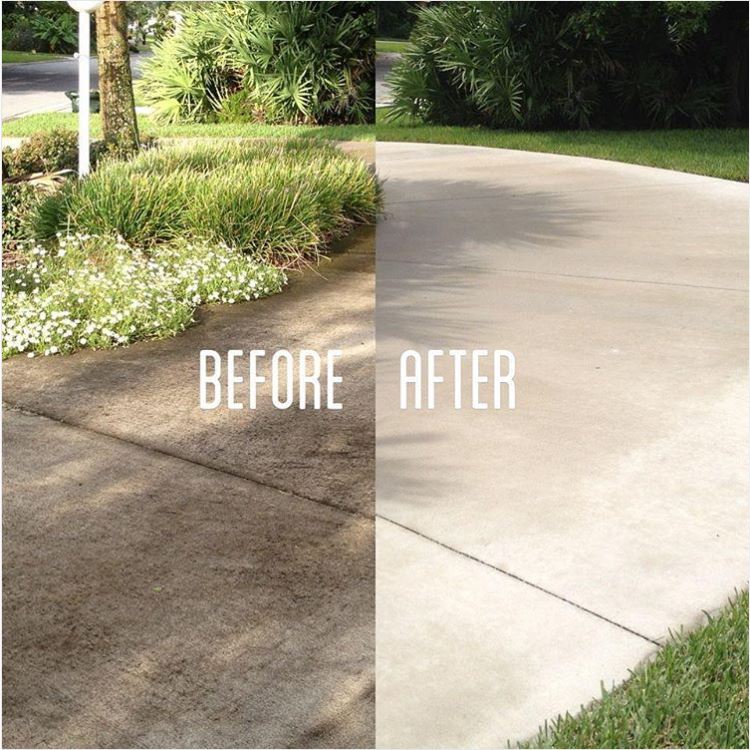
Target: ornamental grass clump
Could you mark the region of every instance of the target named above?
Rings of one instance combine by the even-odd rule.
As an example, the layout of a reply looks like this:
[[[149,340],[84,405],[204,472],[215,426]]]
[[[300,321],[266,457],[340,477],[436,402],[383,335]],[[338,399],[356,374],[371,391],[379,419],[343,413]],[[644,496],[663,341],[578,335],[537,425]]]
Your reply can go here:
[[[347,233],[354,225],[373,222],[381,200],[376,179],[362,161],[329,144],[296,139],[285,141],[252,141],[157,149],[145,152],[128,161],[110,161],[84,180],[73,183],[41,203],[32,222],[37,237],[45,239],[64,231],[120,235],[131,244],[147,247],[182,237],[228,244],[250,255],[254,260],[286,267],[315,259],[330,241]]]
[[[221,243],[179,241],[157,246],[147,251],[131,247],[121,238],[76,235],[61,237],[49,246],[31,245],[20,251],[22,262],[3,273],[4,312],[2,357],[25,352],[29,356],[72,352],[83,347],[104,348],[127,344],[139,339],[162,338],[174,335],[192,323],[195,309],[201,302],[232,303],[256,299],[280,292],[287,280],[282,270],[255,262],[246,255]]]

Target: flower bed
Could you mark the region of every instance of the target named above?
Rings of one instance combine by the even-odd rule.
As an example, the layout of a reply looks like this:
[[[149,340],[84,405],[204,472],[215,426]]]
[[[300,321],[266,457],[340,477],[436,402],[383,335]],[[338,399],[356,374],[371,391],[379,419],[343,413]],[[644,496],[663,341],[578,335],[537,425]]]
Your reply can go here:
[[[3,357],[25,352],[30,356],[71,352],[84,347],[103,348],[126,344],[139,339],[168,337],[182,331],[192,323],[196,306],[205,302],[232,303],[256,299],[280,292],[286,281],[285,273],[274,266],[258,263],[242,253],[223,244],[182,241],[157,246],[147,252],[130,246],[119,238],[77,235],[62,237],[49,249],[41,245],[32,245],[21,251],[23,262],[3,273],[4,313]]]
[[[146,150],[125,161],[108,155],[84,180],[71,179],[62,187],[23,203],[23,215],[7,211],[3,221],[14,222],[13,247],[5,246],[3,357],[25,352],[29,356],[71,352],[84,347],[104,348],[177,334],[192,322],[196,305],[208,302],[235,303],[280,292],[287,280],[283,269],[314,261],[330,242],[358,224],[373,221],[381,201],[378,184],[365,163],[327,143],[293,140],[213,144]]]

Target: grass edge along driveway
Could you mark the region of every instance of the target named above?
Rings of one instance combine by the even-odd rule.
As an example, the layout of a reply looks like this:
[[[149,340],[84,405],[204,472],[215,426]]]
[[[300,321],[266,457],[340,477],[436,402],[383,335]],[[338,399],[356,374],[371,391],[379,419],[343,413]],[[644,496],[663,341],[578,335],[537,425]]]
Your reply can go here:
[[[399,54],[407,51],[410,47],[408,40],[390,39],[376,39],[376,53],[395,53]]]
[[[638,748],[699,747],[748,748],[748,594],[746,590],[736,594],[726,607],[695,631],[676,633],[652,660],[634,669],[630,678],[610,691],[603,690],[602,696],[573,717],[569,713],[545,724],[534,739],[518,747],[533,748]]]
[[[399,141],[491,147],[589,157],[675,170],[738,181],[748,181],[748,129],[732,129],[617,131],[523,131],[491,130],[477,127],[437,126],[402,120],[391,122],[386,119],[386,109],[382,108],[377,111],[377,124],[326,126],[259,125],[251,123],[161,124],[146,115],[139,115],[139,126],[143,136],[186,138],[202,137],[213,138],[262,138],[291,136],[332,140]],[[70,113],[46,113],[27,116],[3,123],[3,137],[26,137],[36,132],[62,128],[76,130],[77,115]],[[101,131],[99,115],[92,115],[92,137],[98,137]]]
[[[488,128],[432,125],[406,119],[388,120],[386,108],[378,108],[376,124],[377,140],[450,144],[500,148],[588,157],[668,169],[738,181],[748,181],[748,132],[747,128],[725,129],[689,129],[612,131],[602,130],[546,131],[493,130]]]

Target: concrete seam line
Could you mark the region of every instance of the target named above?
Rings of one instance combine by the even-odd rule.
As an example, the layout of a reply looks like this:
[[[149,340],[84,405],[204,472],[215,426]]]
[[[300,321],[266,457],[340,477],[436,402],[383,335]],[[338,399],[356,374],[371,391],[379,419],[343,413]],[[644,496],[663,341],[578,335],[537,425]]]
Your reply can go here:
[[[296,499],[316,504],[361,519],[372,520],[374,516],[350,510],[336,504],[297,493],[285,488],[273,484],[263,479],[244,475],[235,472],[171,453],[167,451],[117,435],[74,422],[58,418],[42,412],[38,412],[27,407],[7,402],[3,402],[4,407],[25,414],[42,418],[86,432],[98,435],[130,445],[146,451],[187,463],[209,471],[214,472],[276,491]]]
[[[506,570],[464,551],[460,550],[406,525],[377,513],[375,518],[378,518],[461,556],[469,560],[491,569],[563,602],[571,606],[639,638],[659,647],[664,645],[657,640],[642,634],[623,624],[613,620],[601,614],[516,574]]]
[[[448,269],[456,269],[480,271],[485,273],[500,274],[506,273],[511,274],[523,274],[531,276],[556,277],[625,283],[673,287],[680,288],[691,288],[715,291],[737,292],[738,293],[747,294],[749,290],[745,288],[724,287],[686,283],[636,279],[575,274],[569,274],[558,272],[548,272],[520,269],[501,268],[497,269],[486,269],[479,266],[432,263],[427,261],[409,261],[398,259],[380,259],[377,263],[403,264]]]

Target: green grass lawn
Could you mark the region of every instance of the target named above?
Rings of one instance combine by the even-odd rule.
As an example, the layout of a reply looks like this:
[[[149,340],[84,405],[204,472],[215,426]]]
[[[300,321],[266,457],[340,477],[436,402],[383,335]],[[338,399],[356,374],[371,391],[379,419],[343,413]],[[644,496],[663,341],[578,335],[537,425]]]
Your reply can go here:
[[[748,748],[748,594],[746,590],[705,626],[691,633],[678,635],[658,652],[652,661],[634,670],[630,679],[572,717],[567,715],[548,724],[534,740],[521,746],[536,748]]]
[[[374,140],[389,141],[407,141],[470,145],[584,156],[658,167],[742,181],[748,180],[748,129],[662,130],[636,131],[548,131],[540,132],[512,131],[417,124],[403,121],[386,122],[383,109],[377,112],[377,125],[309,126],[239,124],[158,124],[145,114],[138,117],[142,135],[161,137],[280,137],[291,136],[341,140]],[[70,113],[44,113],[3,122],[3,135],[7,137],[24,137],[38,131],[56,128],[77,129],[77,115]],[[92,136],[100,136],[100,118],[95,114],[92,118]]]
[[[385,116],[386,110],[381,108],[377,113],[377,140],[382,141],[406,141],[491,147],[592,157],[657,167],[741,181],[748,181],[748,129],[663,130],[633,131],[547,131],[537,132],[488,129],[477,127],[435,126],[403,120],[388,122]]]
[[[211,123],[207,124],[183,124],[171,125],[156,123],[148,115],[138,115],[140,133],[145,136],[191,138],[196,137],[218,138],[229,137],[284,137],[289,136],[318,138],[330,140],[374,140],[376,127],[372,124],[356,125],[326,126],[260,125],[248,123],[240,124]],[[2,123],[3,137],[25,137],[37,132],[56,128],[77,129],[77,114],[55,112],[27,116]],[[101,136],[100,115],[91,115],[91,133],[94,138]]]
[[[2,63],[15,63],[42,62],[53,61],[66,59],[65,56],[47,53],[37,53],[16,51],[6,50],[2,50]]]
[[[409,45],[408,41],[402,40],[378,39],[376,42],[376,53],[400,53],[404,52],[408,49]]]

